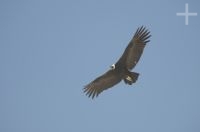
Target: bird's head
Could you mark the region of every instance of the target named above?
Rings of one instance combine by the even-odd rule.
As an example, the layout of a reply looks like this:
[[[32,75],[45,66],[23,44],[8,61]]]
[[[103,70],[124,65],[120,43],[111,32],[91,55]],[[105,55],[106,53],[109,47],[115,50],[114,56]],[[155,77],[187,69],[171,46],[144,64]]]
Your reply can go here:
[[[114,70],[115,68],[115,64],[113,64],[110,66],[111,70]]]

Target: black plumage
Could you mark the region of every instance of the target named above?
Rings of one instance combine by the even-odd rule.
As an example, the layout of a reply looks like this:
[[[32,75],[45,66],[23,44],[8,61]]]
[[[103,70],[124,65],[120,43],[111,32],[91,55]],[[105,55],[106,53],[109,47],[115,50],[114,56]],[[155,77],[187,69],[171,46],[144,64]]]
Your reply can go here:
[[[150,40],[149,41],[150,36],[151,36],[149,31],[144,27],[143,26],[139,28],[138,28],[133,37],[131,41],[130,41],[123,54],[117,62],[116,64],[112,65],[110,70],[109,70],[101,76],[97,78],[93,81],[84,87],[84,91],[88,96],[93,98],[98,96],[101,92],[109,88],[110,88],[118,83],[122,80],[124,80],[125,83],[131,85],[137,81],[139,74],[139,73],[129,71],[131,70],[135,67],[139,60],[143,52],[145,46]]]

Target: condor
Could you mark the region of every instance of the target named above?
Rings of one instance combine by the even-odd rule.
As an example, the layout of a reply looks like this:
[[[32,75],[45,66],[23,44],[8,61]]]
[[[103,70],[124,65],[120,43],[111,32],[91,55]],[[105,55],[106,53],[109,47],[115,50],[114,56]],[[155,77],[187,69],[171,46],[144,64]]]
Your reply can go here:
[[[132,39],[129,43],[120,59],[114,64],[111,66],[110,70],[109,70],[101,76],[97,78],[90,83],[85,86],[83,90],[88,96],[93,98],[98,96],[101,92],[107,89],[112,87],[117,84],[122,80],[124,80],[125,84],[127,84],[131,85],[136,82],[137,78],[138,80],[139,73],[129,71],[131,70],[135,67],[139,60],[143,52],[145,45],[150,41],[149,38],[151,37],[150,32],[146,28],[142,26],[143,27],[138,28],[134,35]]]

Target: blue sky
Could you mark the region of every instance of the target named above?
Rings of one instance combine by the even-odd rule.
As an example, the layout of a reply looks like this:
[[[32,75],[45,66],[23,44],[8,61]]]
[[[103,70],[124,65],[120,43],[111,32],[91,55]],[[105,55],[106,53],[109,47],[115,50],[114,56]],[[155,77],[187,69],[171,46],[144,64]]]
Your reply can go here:
[[[75,132],[82,131],[93,132],[112,131],[119,132],[123,131],[152,132],[200,132],[200,69],[200,51],[200,16],[199,0],[182,1],[178,0],[165,1],[155,0],[150,1],[138,0],[111,1],[103,0],[99,1],[89,0],[82,1],[78,0],[59,0],[55,1],[39,0],[32,1],[28,0],[9,1],[3,0],[0,3],[0,63],[0,132],[67,132]],[[137,28],[142,25],[146,26],[151,32],[151,41],[146,47],[143,56],[134,71],[141,73],[138,80],[133,86],[126,85],[122,82],[111,89],[105,91],[97,98],[93,100],[84,95],[82,90],[83,86],[108,70],[109,66],[117,61],[122,54]],[[185,3],[189,3],[189,12],[197,12],[199,16],[193,16],[189,17],[189,25],[185,26],[185,18],[181,16],[176,16],[176,12],[185,12]]]

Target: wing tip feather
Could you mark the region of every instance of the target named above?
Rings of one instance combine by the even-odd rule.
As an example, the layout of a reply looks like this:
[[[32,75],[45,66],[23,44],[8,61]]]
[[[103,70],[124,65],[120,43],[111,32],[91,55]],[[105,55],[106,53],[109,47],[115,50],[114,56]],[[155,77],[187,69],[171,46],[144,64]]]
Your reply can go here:
[[[136,32],[135,33],[134,38],[140,39],[138,40],[141,41],[145,44],[151,41],[149,40],[147,40],[151,37],[150,32],[146,27],[142,25],[141,27],[137,28]]]
[[[92,83],[85,85],[83,89],[83,91],[86,95],[87,96],[90,98],[91,97],[93,99],[98,96],[98,92],[96,91],[95,90],[93,87]]]

